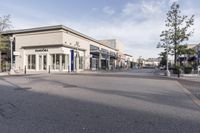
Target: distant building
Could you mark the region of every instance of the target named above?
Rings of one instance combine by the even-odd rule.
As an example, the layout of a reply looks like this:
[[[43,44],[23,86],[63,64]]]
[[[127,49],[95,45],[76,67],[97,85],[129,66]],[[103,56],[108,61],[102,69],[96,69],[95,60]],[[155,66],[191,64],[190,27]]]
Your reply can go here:
[[[194,49],[196,52],[196,53],[193,57],[189,57],[189,62],[190,60],[195,62],[196,61],[199,65],[200,59],[200,44],[188,44],[188,46],[187,44],[188,48]]]
[[[132,55],[124,53],[124,44],[120,41],[116,39],[111,39],[107,40],[98,40],[102,43],[108,46],[117,50],[118,50],[117,56],[118,58],[116,63],[117,67],[122,68],[127,68],[125,69],[132,68],[133,66],[133,62],[134,60]]]
[[[144,66],[147,67],[155,67],[159,66],[160,60],[160,58],[149,58],[144,61]]]

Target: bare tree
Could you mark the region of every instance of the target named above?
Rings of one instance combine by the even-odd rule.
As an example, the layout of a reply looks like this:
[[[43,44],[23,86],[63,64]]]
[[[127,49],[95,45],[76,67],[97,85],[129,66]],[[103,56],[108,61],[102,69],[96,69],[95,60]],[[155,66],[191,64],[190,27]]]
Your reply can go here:
[[[0,73],[2,69],[1,70],[2,66],[1,64],[2,60],[2,56],[1,58],[2,51],[9,49],[10,48],[6,45],[5,44],[5,39],[6,41],[7,37],[2,36],[2,32],[6,30],[11,28],[12,27],[10,18],[12,17],[10,15],[7,15],[0,17]]]

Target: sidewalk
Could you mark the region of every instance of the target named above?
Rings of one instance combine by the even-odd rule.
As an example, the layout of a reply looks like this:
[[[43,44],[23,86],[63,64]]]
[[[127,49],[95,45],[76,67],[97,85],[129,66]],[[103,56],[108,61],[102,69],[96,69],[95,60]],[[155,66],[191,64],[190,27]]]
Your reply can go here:
[[[178,75],[176,74],[171,74],[170,78],[171,77],[172,78],[181,79],[188,80],[186,81],[191,81],[200,82],[200,75],[194,74],[182,74],[181,73],[180,78],[178,78]]]
[[[121,70],[115,69],[117,70],[93,70],[95,71],[91,70],[86,70],[78,72],[78,74],[110,74],[113,73],[111,74],[116,73],[127,72],[131,70],[132,69],[128,70]]]
[[[3,76],[8,76],[10,74],[7,72],[0,72],[0,77]]]

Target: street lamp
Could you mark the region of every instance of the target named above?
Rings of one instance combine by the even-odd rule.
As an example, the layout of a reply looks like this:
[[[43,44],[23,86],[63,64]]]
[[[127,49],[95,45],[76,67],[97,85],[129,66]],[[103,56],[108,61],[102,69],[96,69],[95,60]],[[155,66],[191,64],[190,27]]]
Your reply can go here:
[[[166,60],[166,76],[169,77],[170,77],[170,73],[168,65],[168,59],[169,61],[168,56],[169,52],[168,54],[169,48],[169,44],[167,42],[167,48],[166,57],[167,55]]]
[[[76,73],[78,70],[78,47],[80,47],[79,42],[75,42],[77,43],[74,45],[76,49]]]
[[[11,58],[11,62],[10,67],[11,65],[11,71],[13,68],[13,42],[14,38],[12,37],[9,38],[10,42],[10,49],[11,55],[10,53]]]
[[[139,56],[139,70],[142,66],[142,56]]]

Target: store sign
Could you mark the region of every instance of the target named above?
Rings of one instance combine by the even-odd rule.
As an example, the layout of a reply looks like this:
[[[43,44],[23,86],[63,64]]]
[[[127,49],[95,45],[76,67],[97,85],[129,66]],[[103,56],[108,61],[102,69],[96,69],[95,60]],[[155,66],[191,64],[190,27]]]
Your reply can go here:
[[[13,52],[13,55],[18,56],[20,55],[20,52],[15,52],[17,51]]]
[[[48,52],[48,49],[42,48],[44,49],[35,49],[35,52]]]

